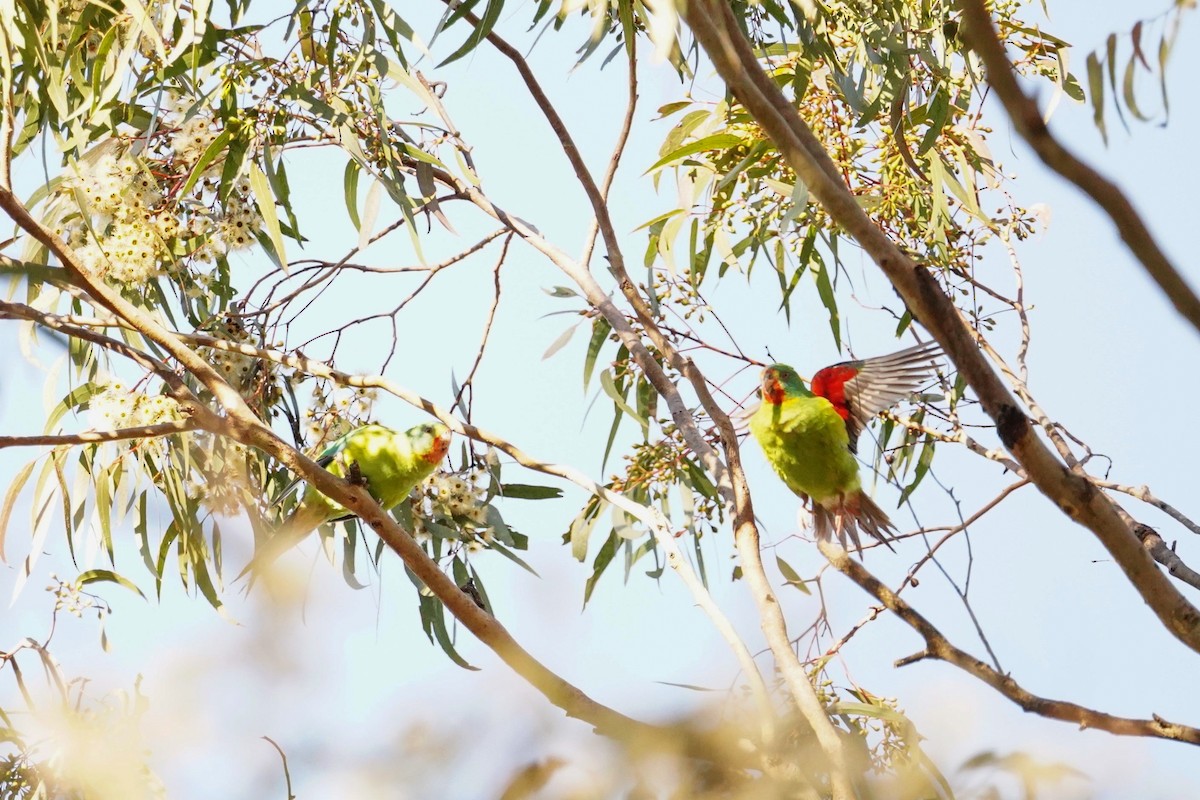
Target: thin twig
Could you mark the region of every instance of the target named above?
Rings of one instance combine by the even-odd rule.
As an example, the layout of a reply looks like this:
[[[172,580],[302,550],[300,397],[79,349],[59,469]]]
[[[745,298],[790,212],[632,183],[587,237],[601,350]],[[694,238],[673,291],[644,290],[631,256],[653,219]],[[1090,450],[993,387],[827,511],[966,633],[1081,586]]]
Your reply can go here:
[[[602,200],[606,203],[621,158],[624,152],[632,127],[636,111],[638,98],[638,87],[636,42],[626,42],[627,64],[627,101],[625,115],[605,173],[601,183],[599,193]],[[594,214],[586,236],[580,263],[589,267],[600,225],[599,215]]]
[[[502,249],[493,270],[494,288],[494,295],[484,325],[481,341],[471,368],[466,378],[460,387],[450,408],[450,414],[457,408],[462,408],[463,414],[467,421],[471,421],[471,409],[469,405],[473,405],[474,393],[473,380],[480,365],[489,340],[496,313],[500,302],[501,292],[500,274],[507,255],[512,233],[502,243]],[[472,403],[467,406],[462,406],[462,398],[469,387],[471,391]]]
[[[293,795],[291,777],[286,754],[282,748],[275,740],[268,736],[264,735],[260,737],[272,745],[278,753],[281,759],[285,778],[286,788],[286,800],[295,800],[296,795]]]
[[[179,421],[111,430],[93,430],[72,434],[17,436],[0,436],[0,449],[30,446],[58,446],[104,442],[134,439],[147,439],[196,430],[198,426],[189,420]]]
[[[1200,589],[1200,574],[1188,567],[1172,548],[1167,546],[1165,542],[1153,528],[1143,524],[1138,524],[1135,528],[1135,532],[1139,537],[1146,549],[1154,560],[1166,567],[1169,574],[1181,581],[1195,588]]]
[[[1092,482],[1101,488],[1126,494],[1159,509],[1193,533],[1200,534],[1200,526],[1190,518],[1170,504],[1156,497],[1146,485],[1138,486],[1126,485],[1093,477]]]

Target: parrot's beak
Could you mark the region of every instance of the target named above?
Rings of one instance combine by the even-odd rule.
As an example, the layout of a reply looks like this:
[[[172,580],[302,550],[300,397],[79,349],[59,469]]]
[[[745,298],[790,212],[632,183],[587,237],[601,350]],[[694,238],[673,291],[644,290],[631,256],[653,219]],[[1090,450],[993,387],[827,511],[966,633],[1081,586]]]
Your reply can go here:
[[[763,370],[761,385],[761,397],[763,401],[773,405],[778,405],[783,402],[785,393],[782,385],[779,380],[779,371],[772,367],[769,367]]]

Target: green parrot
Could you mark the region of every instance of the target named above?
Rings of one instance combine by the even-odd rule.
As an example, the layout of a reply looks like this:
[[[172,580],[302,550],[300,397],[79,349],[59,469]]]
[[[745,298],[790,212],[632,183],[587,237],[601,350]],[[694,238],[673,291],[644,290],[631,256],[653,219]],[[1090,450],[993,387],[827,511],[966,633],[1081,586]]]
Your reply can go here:
[[[400,433],[377,424],[363,425],[336,440],[317,457],[317,463],[338,477],[350,475],[364,484],[366,489],[384,510],[389,510],[404,500],[415,486],[432,474],[449,448],[451,431],[442,423],[424,423]],[[344,507],[328,498],[310,484],[291,515],[243,570],[239,578],[248,572],[260,574],[285,552],[322,524],[353,517]],[[301,479],[296,480],[283,490],[284,497]]]
[[[887,515],[862,490],[856,457],[858,436],[873,417],[913,393],[932,376],[941,352],[936,343],[928,343],[876,358],[844,362],[819,370],[807,390],[793,367],[777,363],[762,372],[760,405],[750,418],[750,429],[774,469],[790,489],[807,502],[811,498],[817,539],[829,540],[835,533],[844,547],[848,537],[861,553],[859,529],[889,546],[888,535],[896,530]]]

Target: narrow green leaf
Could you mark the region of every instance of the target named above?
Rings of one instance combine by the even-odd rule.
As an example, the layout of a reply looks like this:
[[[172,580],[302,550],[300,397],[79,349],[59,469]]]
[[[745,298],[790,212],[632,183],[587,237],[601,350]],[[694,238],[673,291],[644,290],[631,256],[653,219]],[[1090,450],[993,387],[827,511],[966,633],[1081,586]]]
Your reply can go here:
[[[811,592],[806,585],[806,583],[794,569],[785,561],[777,555],[776,560],[777,565],[787,584],[793,586],[801,591],[805,594],[811,595]]]
[[[475,49],[493,29],[499,17],[504,5],[504,0],[488,0],[487,5],[468,39],[453,53],[439,64],[439,69],[463,57]]]
[[[1165,118],[1169,118],[1169,104],[1166,80],[1167,71],[1166,68],[1170,53],[1171,47],[1171,42],[1165,34],[1160,41],[1158,53],[1160,87]]]
[[[542,360],[547,360],[568,344],[580,324],[576,323],[563,331],[542,355]]]
[[[659,115],[658,120],[670,116],[679,111],[692,105],[692,101],[678,101],[663,105],[658,110]]]
[[[432,633],[433,638],[449,658],[457,665],[465,669],[474,671],[478,669],[466,661],[457,651],[446,627],[444,606],[439,599],[431,595],[421,594],[419,598],[423,623],[427,626],[427,633]]]
[[[0,560],[7,561],[4,551],[6,532],[15,503],[21,490],[31,475],[40,456],[31,460],[19,470],[12,482],[7,489],[2,506],[0,506]]]
[[[96,392],[98,388],[96,384],[90,382],[76,388],[69,393],[49,412],[44,432],[51,433],[67,411],[75,409],[87,402]]]
[[[114,547],[111,528],[112,508],[109,471],[101,469],[95,476],[95,489],[96,513],[100,521],[102,537],[102,545],[111,562],[114,557]]]
[[[927,129],[917,149],[917,155],[923,155],[933,147],[949,116],[951,104],[950,95],[945,87],[939,87],[928,108],[927,117]]]
[[[1124,128],[1128,131],[1128,125],[1125,119],[1121,104],[1118,100],[1118,90],[1116,80],[1117,37],[1115,33],[1110,33],[1106,41],[1106,63],[1108,74],[1110,90],[1113,96],[1113,105]]]
[[[839,350],[841,349],[840,332],[840,318],[836,298],[829,273],[829,269],[824,263],[820,263],[814,267],[818,294],[821,301],[828,313],[830,326],[835,344]]]
[[[585,358],[583,376],[583,386],[586,391],[600,351],[612,330],[611,325],[605,318],[598,316],[593,323],[592,333],[589,342]]]
[[[694,154],[702,152],[727,149],[743,143],[742,137],[728,133],[718,133],[691,142],[668,153],[662,157],[642,174],[648,174],[674,162]]]
[[[361,172],[361,168],[355,160],[348,160],[344,174],[344,198],[349,217],[356,230],[362,227],[357,205],[358,182]]]
[[[1147,122],[1149,118],[1141,112],[1136,100],[1134,86],[1137,61],[1136,56],[1131,55],[1127,63],[1124,73],[1122,91],[1125,104],[1137,120]]]
[[[1100,132],[1104,142],[1107,146],[1107,133],[1104,118],[1104,83],[1102,66],[1096,53],[1092,52],[1088,55],[1086,60],[1090,98],[1093,108],[1093,115],[1094,123]]]
[[[185,197],[189,194],[207,168],[228,146],[232,137],[230,131],[226,129],[221,132],[206,149],[192,170],[184,184],[179,191],[178,196]]]
[[[279,267],[287,274],[288,262],[281,229],[276,209],[275,196],[268,178],[256,162],[250,161],[249,166],[249,180],[256,204],[260,212],[274,251],[271,255]]]
[[[581,562],[586,561],[588,540],[597,521],[607,502],[593,496],[570,525],[567,537],[572,549],[572,556]]]
[[[144,599],[146,599],[145,595],[133,582],[113,571],[105,569],[93,569],[80,574],[76,580],[81,586],[97,582],[109,582],[117,584],[134,592]]]
[[[501,484],[499,494],[504,497],[534,500],[555,499],[563,496],[562,489],[555,487],[514,483]]]
[[[599,579],[612,560],[622,540],[614,531],[608,537],[593,562],[593,574],[586,580],[583,604],[585,608]]]
[[[601,372],[599,378],[602,389],[614,402],[619,409],[639,423],[644,431],[648,430],[648,421],[626,402],[626,398],[616,386],[610,371],[606,370]]]
[[[368,190],[365,200],[357,247],[359,251],[365,250],[369,245],[374,227],[381,207],[383,184],[378,180],[374,180]],[[410,228],[413,221],[410,220]]]

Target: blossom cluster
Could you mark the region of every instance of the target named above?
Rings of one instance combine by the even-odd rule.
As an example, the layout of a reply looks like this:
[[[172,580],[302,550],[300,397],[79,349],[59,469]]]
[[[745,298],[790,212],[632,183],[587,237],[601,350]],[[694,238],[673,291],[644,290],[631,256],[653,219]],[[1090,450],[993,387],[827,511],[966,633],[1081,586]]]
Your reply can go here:
[[[192,266],[197,292],[211,288],[212,278],[202,268],[235,251],[252,247],[264,222],[248,180],[243,177],[222,188],[221,159],[216,159],[200,173],[191,190],[182,196],[175,193],[220,133],[211,113],[204,111],[172,112],[165,115],[162,136],[154,137],[151,145],[135,154],[131,148],[112,141],[77,161],[57,189],[66,209],[78,204],[79,213],[65,212],[53,226],[58,236],[75,250],[82,266],[89,274],[119,285],[138,288],[160,275],[184,272]]]
[[[49,576],[52,582],[46,586],[46,590],[55,596],[55,611],[64,610],[78,617],[82,617],[83,612],[95,608],[106,610],[98,605],[95,597],[82,591],[82,586],[78,581],[68,582],[61,579],[52,572]]]
[[[239,352],[216,348],[202,347],[197,350],[221,375],[231,385],[243,392],[250,388],[255,378],[255,369],[259,362],[259,358]],[[242,319],[232,314],[227,314],[220,317],[215,317],[200,328],[201,332],[216,338],[239,344],[257,345],[258,341]]]
[[[491,478],[485,468],[475,467],[459,473],[435,472],[418,487],[413,502],[413,534],[419,540],[430,537],[430,523],[457,529],[467,535],[469,549],[477,549],[482,546],[479,540],[491,541],[493,533],[488,517],[488,487]]]
[[[312,402],[305,412],[305,432],[312,446],[318,449],[370,421],[378,390],[371,388],[341,386],[325,380],[314,381]]]
[[[117,154],[110,149],[93,158],[80,160],[73,171],[62,183],[60,192],[72,195],[79,200],[82,214],[56,226],[56,234],[75,249],[85,272],[120,284],[141,285],[160,273],[162,260],[168,255],[168,243],[175,225],[174,219],[160,211],[163,197],[155,179],[138,159],[128,153]]]
[[[181,418],[178,403],[171,397],[161,394],[151,396],[132,389],[119,382],[111,382],[93,394],[89,401],[89,408],[95,419],[94,424],[109,429],[115,429],[146,426],[176,421]]]

